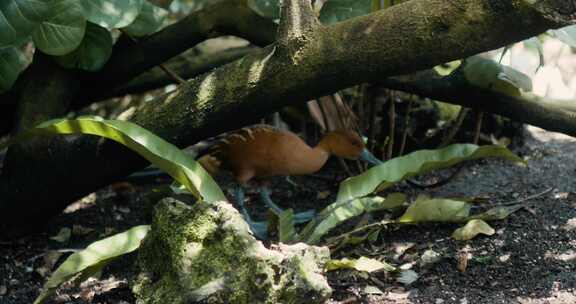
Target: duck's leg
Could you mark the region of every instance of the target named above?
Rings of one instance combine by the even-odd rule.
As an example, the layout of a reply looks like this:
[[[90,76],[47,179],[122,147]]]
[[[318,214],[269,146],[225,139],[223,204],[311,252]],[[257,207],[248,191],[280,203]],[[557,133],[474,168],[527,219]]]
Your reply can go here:
[[[279,216],[284,210],[277,205],[272,200],[270,196],[271,192],[266,186],[260,186],[259,190],[261,199],[275,214]],[[303,212],[294,214],[294,223],[303,223],[311,220],[315,215],[315,210],[310,210]]]
[[[235,198],[237,202],[241,212],[245,220],[248,224],[254,234],[258,239],[265,240],[267,239],[267,230],[268,232],[267,226],[268,226],[266,221],[262,222],[257,222],[252,220],[244,204],[244,190],[242,185],[238,185],[235,191]]]

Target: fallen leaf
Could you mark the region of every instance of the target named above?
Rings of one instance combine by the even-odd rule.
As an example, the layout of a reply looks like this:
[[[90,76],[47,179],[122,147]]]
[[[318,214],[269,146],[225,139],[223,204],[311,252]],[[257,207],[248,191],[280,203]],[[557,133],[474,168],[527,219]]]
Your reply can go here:
[[[474,219],[469,221],[466,225],[460,228],[456,229],[452,235],[453,239],[462,241],[469,240],[475,237],[479,234],[492,235],[496,232],[494,229],[484,221],[479,219]]]
[[[404,270],[402,271],[401,271],[399,276],[396,279],[396,281],[405,285],[409,285],[416,281],[419,277],[418,273],[412,270]]]
[[[360,259],[350,259],[346,258],[339,260],[330,260],[326,265],[326,270],[329,271],[341,269],[354,269],[360,271],[369,273],[381,270],[388,271],[392,271],[396,270],[396,267],[386,263],[374,259],[363,257],[358,258]]]

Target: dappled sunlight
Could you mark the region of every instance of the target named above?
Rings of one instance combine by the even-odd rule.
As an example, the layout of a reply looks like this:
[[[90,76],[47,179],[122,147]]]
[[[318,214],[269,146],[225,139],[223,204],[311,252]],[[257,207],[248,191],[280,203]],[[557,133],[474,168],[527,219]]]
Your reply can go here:
[[[559,252],[559,253],[547,251],[544,255],[545,258],[550,259],[556,260],[564,262],[576,262],[576,251],[574,250],[568,250],[564,252]]]
[[[561,228],[569,232],[576,233],[576,217],[569,219]]]
[[[543,129],[533,126],[529,125],[527,128],[528,132],[536,139],[539,141],[544,142],[576,142],[576,138],[560,133],[547,131]]]
[[[252,65],[250,66],[248,76],[248,84],[253,86],[254,85],[259,82],[262,76],[264,70],[267,64],[267,63],[274,54],[276,50],[275,46],[262,60],[258,61],[254,61]]]
[[[207,103],[211,101],[215,93],[215,88],[217,85],[216,79],[217,80],[216,76],[214,72],[212,72],[205,76],[200,85],[198,91],[196,101],[197,106],[200,107]]]

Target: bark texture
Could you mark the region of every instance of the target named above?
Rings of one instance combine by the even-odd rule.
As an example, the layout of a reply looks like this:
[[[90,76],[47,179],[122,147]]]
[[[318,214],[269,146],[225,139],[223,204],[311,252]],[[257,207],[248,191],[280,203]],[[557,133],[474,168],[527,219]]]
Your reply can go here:
[[[521,0],[421,0],[402,3],[389,9],[329,26],[318,26],[294,36],[281,34],[284,40],[189,81],[174,92],[147,103],[135,112],[132,120],[178,146],[182,147],[227,130],[245,125],[266,114],[276,111],[289,104],[306,101],[356,84],[433,67],[438,64],[503,46],[573,22],[576,7],[567,7],[559,1],[539,1],[537,7]],[[111,143],[80,137],[58,147],[58,153],[52,161],[38,164],[38,174],[30,179],[17,174],[3,174],[0,178],[0,221],[5,229],[21,226],[21,217],[42,219],[61,210],[66,204],[107,183],[146,165],[139,157]],[[27,192],[16,196],[12,188],[27,184]],[[297,28],[284,23],[299,19],[284,19],[279,28]],[[50,169],[58,165],[65,169],[55,175]]]

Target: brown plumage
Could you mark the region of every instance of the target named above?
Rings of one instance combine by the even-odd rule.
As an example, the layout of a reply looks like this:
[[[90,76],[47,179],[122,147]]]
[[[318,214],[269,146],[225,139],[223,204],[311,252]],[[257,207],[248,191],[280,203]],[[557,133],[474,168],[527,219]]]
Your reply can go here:
[[[321,169],[331,154],[348,159],[356,159],[361,158],[371,163],[380,162],[367,151],[361,138],[356,132],[348,131],[334,131],[326,133],[315,147],[310,147],[299,137],[293,133],[275,128],[267,125],[256,125],[234,131],[223,136],[210,148],[208,153],[202,156],[198,160],[203,167],[213,175],[221,168],[231,172],[240,185],[236,189],[236,199],[246,220],[259,238],[265,239],[267,235],[267,222],[254,222],[244,206],[244,191],[242,186],[254,178],[263,179],[274,176],[300,175],[313,173]],[[262,200],[273,212],[279,215],[284,211],[272,201],[269,190],[265,186],[261,186],[259,193]],[[315,210],[310,210],[305,212],[294,214],[294,222],[301,223],[309,220],[314,216]]]
[[[303,175],[313,173],[321,169],[331,154],[348,159],[358,159],[365,147],[361,138],[356,132],[348,131],[338,131],[328,132],[315,147],[310,147],[299,137],[293,133],[265,125],[255,125],[229,133],[213,145],[210,152],[197,160],[211,173],[215,174],[219,168],[232,172],[238,182],[244,184],[253,178],[264,178],[274,176]]]

